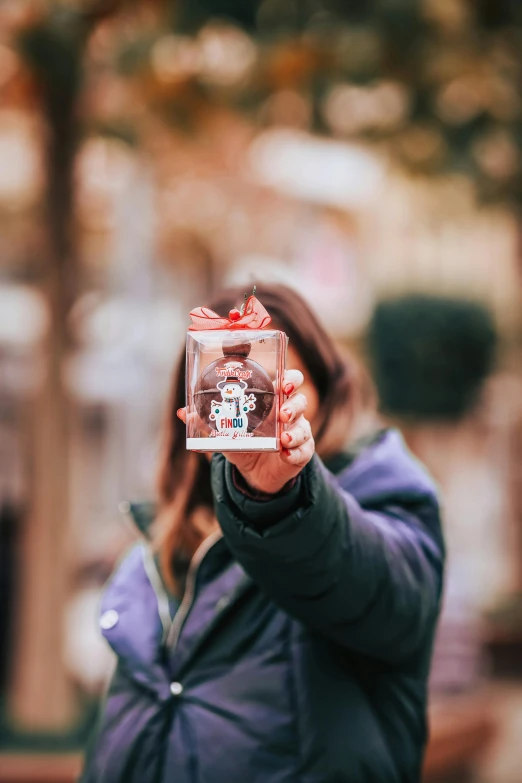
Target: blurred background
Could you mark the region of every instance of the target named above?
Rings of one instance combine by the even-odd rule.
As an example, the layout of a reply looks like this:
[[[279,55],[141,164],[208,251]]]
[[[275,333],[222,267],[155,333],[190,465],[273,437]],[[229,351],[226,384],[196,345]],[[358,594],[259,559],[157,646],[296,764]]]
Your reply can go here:
[[[121,500],[153,498],[158,436],[173,363],[184,342],[189,312],[221,284],[278,280],[296,287],[314,306],[329,330],[359,362],[370,416],[375,384],[384,416],[401,429],[412,451],[426,462],[442,489],[449,554],[445,609],[438,636],[431,687],[431,739],[426,762],[425,783],[519,783],[522,754],[522,274],[520,231],[522,196],[522,3],[514,0],[0,0],[0,782],[72,783],[113,661],[98,631],[97,608],[103,584],[135,536],[117,511]]]

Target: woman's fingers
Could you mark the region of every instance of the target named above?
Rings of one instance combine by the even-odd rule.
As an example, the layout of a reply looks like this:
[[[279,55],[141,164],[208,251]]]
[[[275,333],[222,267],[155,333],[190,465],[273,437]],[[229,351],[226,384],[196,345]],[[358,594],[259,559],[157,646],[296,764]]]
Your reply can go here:
[[[304,380],[303,373],[298,370],[294,370],[290,369],[285,372],[283,382],[283,391],[286,396],[290,396],[303,384]]]
[[[195,411],[190,414],[185,406],[184,408],[179,408],[176,413],[178,417],[183,423],[189,427],[189,430],[195,430],[207,432],[210,430],[209,425],[203,421]]]
[[[310,423],[301,415],[289,429],[282,433],[281,438],[282,446],[286,449],[295,449],[299,447],[312,437]]]
[[[280,417],[281,421],[287,424],[290,424],[295,421],[305,412],[307,405],[307,399],[303,394],[297,393],[284,402],[280,410]]]
[[[284,462],[297,468],[304,468],[310,461],[314,455],[315,447],[313,438],[311,438],[302,446],[296,449],[281,452],[281,458]]]
[[[281,407],[280,414],[280,420],[288,425],[295,421],[306,411],[307,401],[304,395],[295,393],[301,386],[304,381],[304,377],[301,371],[292,369],[285,372],[283,383],[283,389],[284,393],[288,398]]]
[[[281,438],[282,449],[281,458],[283,461],[296,467],[304,467],[311,459],[315,450],[315,446],[310,424],[301,413],[289,429],[282,433]],[[298,397],[303,395],[295,395]]]
[[[315,449],[315,445],[313,437],[304,428],[303,432],[296,433],[296,438],[292,440],[292,445],[284,447],[281,453],[281,459],[286,463],[295,467],[300,468],[304,467],[312,459]]]

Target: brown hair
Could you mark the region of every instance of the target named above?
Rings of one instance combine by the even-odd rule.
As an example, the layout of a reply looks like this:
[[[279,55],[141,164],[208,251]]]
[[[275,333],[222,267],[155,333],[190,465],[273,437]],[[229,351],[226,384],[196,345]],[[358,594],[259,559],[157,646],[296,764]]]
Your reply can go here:
[[[177,566],[181,570],[210,530],[213,523],[213,502],[210,479],[210,464],[205,455],[185,450],[185,426],[177,416],[177,410],[185,405],[185,354],[183,350],[175,371],[165,430],[164,449],[160,463],[158,487],[160,504],[160,511],[156,524],[156,541],[159,551],[161,568],[167,585],[175,591]],[[300,357],[319,397],[319,408],[314,425],[314,436],[318,453],[323,457],[340,451],[347,441],[354,413],[354,394],[351,368],[304,299],[288,287],[281,285],[258,286],[257,295],[272,317],[271,327],[282,329],[288,336],[289,342]],[[243,300],[243,289],[229,289],[218,294],[207,305],[222,316]]]

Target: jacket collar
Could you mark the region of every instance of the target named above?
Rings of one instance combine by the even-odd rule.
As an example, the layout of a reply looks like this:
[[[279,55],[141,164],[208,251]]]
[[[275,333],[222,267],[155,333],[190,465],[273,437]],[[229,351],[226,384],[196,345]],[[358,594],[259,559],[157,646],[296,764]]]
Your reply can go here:
[[[223,539],[216,543],[203,562],[212,571],[214,565],[221,560],[224,565],[198,594],[198,611],[189,613],[183,625],[183,632],[175,649],[170,651],[167,660],[164,644],[171,626],[168,598],[164,590],[149,544],[136,545],[123,561],[111,579],[102,598],[100,622],[104,636],[133,679],[152,691],[162,700],[170,698],[169,681],[183,670],[200,646],[220,621],[223,613],[252,585],[252,581],[230,555],[224,560]]]
[[[110,580],[102,597],[100,608],[100,625],[104,636],[111,647],[137,682],[156,693],[161,698],[169,699],[169,680],[161,659],[162,651],[162,641],[165,631],[162,620],[158,598],[147,572],[146,565],[146,550],[143,544],[135,546],[122,561]]]
[[[324,460],[326,467],[333,473],[337,475],[342,473],[354,463],[360,455],[389,436],[394,431],[381,429],[371,435],[360,438],[348,445],[346,449]],[[145,540],[151,540],[151,529],[157,510],[157,504],[152,501],[122,501],[119,505],[120,512],[133,526]]]
[[[399,431],[393,428],[381,429],[350,444],[340,453],[325,460],[326,467],[337,476],[340,484],[345,490],[351,492],[362,505],[370,500],[385,500],[389,497],[406,497],[433,496],[438,493],[433,481],[419,461],[409,452]],[[120,510],[132,523],[146,540],[150,540],[150,531],[156,512],[156,504],[152,502],[125,502],[120,504]],[[371,480],[367,480],[370,467],[372,474]]]

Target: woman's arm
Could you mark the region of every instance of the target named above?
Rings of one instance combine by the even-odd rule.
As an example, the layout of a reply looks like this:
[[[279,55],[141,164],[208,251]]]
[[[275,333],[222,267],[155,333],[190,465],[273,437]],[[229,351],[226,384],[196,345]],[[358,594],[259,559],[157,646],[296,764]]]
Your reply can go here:
[[[247,572],[280,607],[312,629],[353,650],[396,664],[405,662],[431,641],[439,607],[444,557],[436,501],[429,493],[410,505],[399,501],[388,507],[363,510],[353,497],[340,488],[316,456],[303,470],[291,490],[266,501],[257,500],[240,490],[234,478],[232,465],[221,455],[214,455],[212,468],[213,486],[217,516],[231,550]]]
[[[405,662],[431,641],[439,609],[444,556],[436,499],[428,490],[412,504],[399,497],[388,506],[362,509],[353,496],[343,491],[314,454],[314,443],[309,424],[305,417],[306,399],[298,391],[304,379],[300,371],[290,370],[285,375],[283,389],[289,397],[280,410],[280,417],[286,428],[281,437],[283,449],[280,453],[214,455],[212,462],[213,489],[217,516],[231,550],[247,572],[277,604],[309,627],[351,649],[394,663]],[[247,491],[239,485],[235,471],[239,472],[247,484]],[[183,408],[178,413],[183,420],[187,416]]]

